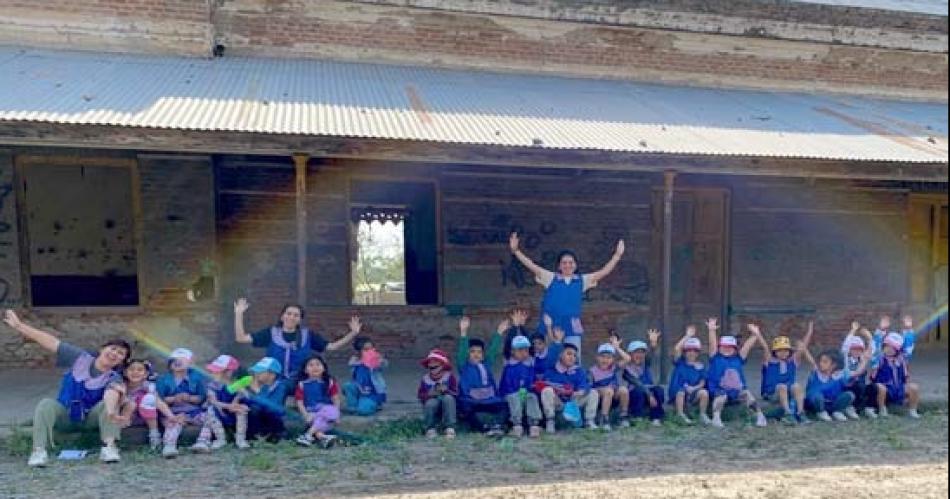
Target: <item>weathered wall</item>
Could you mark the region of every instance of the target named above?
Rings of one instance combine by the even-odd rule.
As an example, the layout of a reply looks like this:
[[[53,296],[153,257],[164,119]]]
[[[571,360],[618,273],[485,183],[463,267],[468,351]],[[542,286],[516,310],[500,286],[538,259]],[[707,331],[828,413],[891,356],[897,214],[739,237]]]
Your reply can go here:
[[[17,305],[21,300],[22,288],[19,253],[20,249],[19,236],[19,227],[14,179],[13,151],[0,149],[0,307],[7,307]]]
[[[206,0],[104,0],[70,1],[48,0],[0,0],[0,44],[7,44],[127,52],[155,52],[202,56],[208,56],[211,52],[210,2]]]

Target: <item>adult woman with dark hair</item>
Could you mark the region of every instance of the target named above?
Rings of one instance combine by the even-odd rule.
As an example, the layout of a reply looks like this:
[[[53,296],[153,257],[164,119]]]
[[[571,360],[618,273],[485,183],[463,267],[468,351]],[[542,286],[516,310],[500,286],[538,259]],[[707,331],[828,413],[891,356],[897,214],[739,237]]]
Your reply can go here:
[[[103,446],[100,452],[100,460],[104,462],[117,462],[120,458],[116,443],[119,439],[123,423],[121,414],[109,414],[103,401],[106,389],[112,384],[122,382],[121,372],[131,352],[131,347],[125,340],[115,339],[105,342],[95,354],[61,340],[50,333],[31,326],[21,321],[15,312],[7,310],[2,321],[25,338],[35,342],[45,349],[56,354],[56,367],[69,368],[64,376],[56,399],[42,399],[35,408],[33,423],[33,448],[28,464],[35,467],[47,466],[49,460],[47,450],[53,443],[53,429],[71,426],[98,427]]]
[[[265,348],[267,357],[274,358],[281,363],[283,371],[280,375],[282,379],[294,379],[303,367],[305,361],[313,355],[341,349],[360,333],[362,325],[358,315],[353,315],[348,323],[349,331],[341,338],[332,342],[327,341],[320,333],[313,331],[302,325],[304,311],[301,306],[292,304],[285,305],[277,322],[272,326],[266,327],[252,334],[247,334],[244,327],[244,315],[250,306],[245,298],[241,298],[234,303],[235,319],[235,340],[239,343],[249,343],[258,348]]]
[[[619,240],[614,253],[610,260],[600,269],[592,273],[584,274],[577,274],[578,263],[573,251],[562,251],[557,258],[557,272],[544,269],[535,263],[519,249],[520,242],[517,233],[512,233],[509,242],[510,249],[514,256],[535,276],[535,280],[545,288],[537,330],[547,333],[543,320],[546,314],[553,320],[553,327],[563,330],[565,334],[564,343],[576,345],[580,356],[581,339],[584,331],[581,321],[582,302],[584,293],[595,286],[615,269],[625,250],[624,240]]]

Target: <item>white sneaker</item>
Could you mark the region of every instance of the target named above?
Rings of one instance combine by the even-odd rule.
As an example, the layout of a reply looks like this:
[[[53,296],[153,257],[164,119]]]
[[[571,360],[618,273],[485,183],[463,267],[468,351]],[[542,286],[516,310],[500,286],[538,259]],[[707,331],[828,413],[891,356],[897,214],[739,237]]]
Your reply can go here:
[[[210,446],[208,442],[204,440],[198,440],[191,446],[191,450],[195,452],[203,453],[207,453],[211,450]]]
[[[545,428],[546,433],[550,434],[554,434],[556,430],[554,421],[549,419],[546,423]]]
[[[691,419],[685,414],[680,414],[678,415],[682,423],[686,425],[693,425],[694,423],[695,422]]]
[[[869,419],[877,419],[878,417],[877,412],[872,408],[870,407],[866,407],[863,412],[865,416]]]
[[[438,433],[436,429],[432,428],[431,428],[427,430],[425,434],[426,438],[431,439],[432,439],[438,436]]]
[[[508,434],[510,437],[517,438],[522,438],[524,434],[524,430],[523,426],[519,423],[512,426],[512,427]]]
[[[910,409],[907,414],[910,418],[915,419],[919,419],[922,417],[916,409]]]
[[[715,414],[710,423],[710,425],[716,428],[724,428],[725,426],[721,420],[721,416]]]
[[[239,449],[247,449],[251,447],[249,443],[247,441],[245,437],[236,437],[235,440],[235,446]]]
[[[622,428],[629,428],[631,425],[629,419],[623,418],[625,419],[621,419],[619,425]]]
[[[153,433],[151,431],[149,434],[149,446],[151,450],[156,451],[162,446],[162,435],[157,431]]]
[[[701,414],[700,416],[700,420],[703,425],[707,425],[707,426],[712,424],[712,420],[705,414]]]
[[[223,439],[216,439],[211,443],[210,448],[213,450],[217,450],[222,448],[226,446],[227,442]]]
[[[832,413],[832,417],[835,421],[840,422],[844,422],[848,421],[848,420],[847,416],[843,413],[839,411],[836,411]]]
[[[162,457],[170,459],[177,457],[179,453],[176,445],[172,444],[165,444],[162,450]]]
[[[844,412],[844,413],[848,419],[857,420],[861,418],[853,406],[849,406]]]
[[[106,463],[114,463],[120,461],[120,456],[118,448],[114,444],[112,445],[103,446],[100,451],[100,461]]]
[[[309,447],[313,445],[315,440],[313,436],[309,434],[305,433],[299,436],[296,440],[297,444]]]
[[[609,423],[605,423],[600,425],[600,429],[605,432],[609,432],[612,431],[612,427],[611,426]]]
[[[651,425],[654,427],[658,427],[662,426],[662,421],[658,419],[655,419],[651,421]]]
[[[888,418],[890,415],[888,410],[886,406],[881,408],[880,408],[878,412],[879,416],[883,418]]]
[[[758,413],[756,417],[755,426],[761,428],[767,427],[768,423],[767,424],[767,419],[763,413]]]
[[[817,414],[817,418],[822,421],[826,422],[830,422],[833,421],[832,417],[826,412],[828,411],[822,411]]]
[[[43,467],[47,466],[49,460],[47,450],[38,448],[33,450],[28,460],[28,466],[33,467]]]
[[[588,421],[586,424],[586,428],[590,430],[596,430],[598,429],[598,425],[593,421]]]

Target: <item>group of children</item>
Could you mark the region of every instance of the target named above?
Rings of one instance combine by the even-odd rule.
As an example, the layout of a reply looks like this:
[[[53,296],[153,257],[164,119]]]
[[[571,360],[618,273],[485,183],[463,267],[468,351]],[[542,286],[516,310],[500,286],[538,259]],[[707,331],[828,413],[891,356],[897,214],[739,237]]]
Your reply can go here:
[[[758,325],[748,324],[749,337],[740,344],[735,336],[719,334],[718,320],[708,319],[708,359],[702,359],[703,346],[695,326],[689,326],[673,349],[673,368],[667,388],[657,385],[652,370],[652,358],[662,333],[650,329],[646,341],[632,340],[623,349],[620,337],[611,333],[609,341],[599,346],[594,364],[585,371],[580,365],[577,345],[564,341],[564,333],[548,316],[543,317],[544,330],[529,335],[524,326],[528,314],[515,310],[509,319],[502,321],[488,343],[468,336],[471,320],[462,317],[455,370],[450,356],[442,349],[432,349],[421,362],[426,371],[419,384],[418,397],[422,405],[426,437],[435,438],[441,429],[446,438],[455,438],[458,420],[489,435],[503,435],[506,424],[511,437],[539,437],[543,431],[554,434],[559,419],[570,426],[609,430],[614,423],[627,428],[632,418],[646,418],[655,426],[663,423],[666,403],[672,404],[681,423],[695,424],[687,412],[696,406],[701,423],[723,428],[722,413],[727,404],[740,404],[749,410],[757,427],[766,427],[770,416],[791,425],[811,423],[808,413],[822,421],[843,421],[860,418],[860,411],[868,418],[888,417],[888,406],[907,405],[909,417],[918,418],[919,387],[910,381],[908,366],[916,338],[912,318],[903,317],[903,331],[891,331],[891,318],[884,316],[874,334],[855,321],[840,350],[822,351],[816,360],[808,349],[815,327],[810,323],[805,337],[794,346],[788,336],[778,336],[769,343]],[[764,349],[760,403],[746,381],[745,364],[756,344]],[[798,368],[804,359],[813,367],[804,387],[798,382]],[[504,366],[497,384],[492,368],[503,343]]]
[[[556,431],[559,420],[563,426],[610,430],[612,426],[629,427],[633,418],[646,418],[652,425],[661,425],[668,403],[684,424],[695,424],[689,413],[696,406],[700,423],[722,428],[722,412],[728,404],[741,404],[753,414],[756,427],[768,425],[767,413],[790,424],[809,423],[808,412],[824,422],[887,416],[889,405],[908,405],[908,416],[918,418],[919,387],[910,381],[908,366],[916,338],[911,317],[904,317],[902,331],[892,331],[889,317],[884,317],[874,334],[855,322],[839,350],[823,351],[815,360],[809,350],[814,325],[795,347],[787,336],[778,336],[768,343],[758,325],[748,324],[749,337],[740,344],[736,336],[720,335],[717,319],[708,319],[708,358],[703,359],[703,347],[695,326],[688,327],[673,349],[673,368],[667,388],[658,384],[651,367],[662,333],[651,329],[644,340],[634,340],[624,345],[616,333],[598,347],[594,363],[586,370],[580,364],[578,345],[565,341],[565,333],[549,316],[543,316],[541,331],[528,332],[526,312],[517,310],[500,323],[488,343],[469,336],[471,319],[462,317],[455,358],[439,348],[431,350],[420,363],[426,369],[416,392],[423,409],[425,436],[454,438],[459,419],[471,428],[491,435],[536,438]],[[194,353],[179,347],[169,354],[166,371],[159,375],[147,359],[129,359],[122,368],[122,379],[110,382],[103,397],[107,417],[118,426],[142,425],[148,428],[150,445],[168,458],[178,455],[178,442],[183,429],[188,425],[200,429],[192,450],[206,453],[226,445],[230,428],[237,448],[246,448],[252,438],[280,439],[286,437],[285,419],[299,416],[307,429],[295,440],[302,445],[330,446],[335,438],[332,430],[344,411],[367,416],[381,409],[387,397],[382,371],[387,363],[367,336],[354,338],[354,355],[350,358],[351,380],[341,387],[320,355],[312,352],[291,376],[278,358],[263,357],[241,377],[239,360],[222,354],[199,370],[194,365]],[[747,384],[745,362],[757,344],[765,351],[759,401]],[[798,381],[798,368],[804,359],[813,366],[804,388]],[[503,368],[497,382],[493,369],[499,353],[503,355]],[[296,412],[286,410],[289,397]]]

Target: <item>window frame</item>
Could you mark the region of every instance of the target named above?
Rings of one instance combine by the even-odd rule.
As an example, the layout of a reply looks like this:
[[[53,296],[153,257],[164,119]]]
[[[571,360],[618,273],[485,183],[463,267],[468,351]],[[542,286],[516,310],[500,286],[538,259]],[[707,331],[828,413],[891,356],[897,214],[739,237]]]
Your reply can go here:
[[[141,180],[138,159],[129,157],[52,153],[48,154],[36,153],[14,155],[14,179],[16,190],[17,219],[19,227],[19,252],[23,306],[30,309],[50,313],[74,314],[79,312],[130,314],[143,312],[146,298],[146,290],[144,260],[143,215],[141,199]],[[138,295],[137,305],[78,305],[56,306],[37,306],[33,304],[32,286],[31,279],[30,228],[26,213],[25,168],[41,166],[96,167],[125,168],[129,170],[133,233],[133,245],[136,257],[136,279]]]

